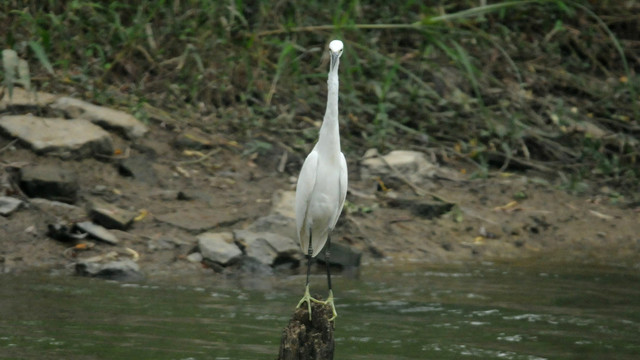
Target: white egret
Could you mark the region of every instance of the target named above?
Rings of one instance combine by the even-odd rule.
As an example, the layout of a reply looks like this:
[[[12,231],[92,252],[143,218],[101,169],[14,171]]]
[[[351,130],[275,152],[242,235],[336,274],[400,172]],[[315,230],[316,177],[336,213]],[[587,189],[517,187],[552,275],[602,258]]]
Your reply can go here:
[[[338,75],[339,61],[343,51],[343,43],[339,40],[334,40],[329,44],[330,60],[330,67],[328,77],[328,94],[326,112],[320,129],[317,143],[304,161],[297,183],[295,206],[297,231],[299,240],[302,250],[307,252],[307,275],[305,292],[297,307],[307,301],[309,314],[311,320],[311,301],[331,306],[333,315],[330,321],[335,319],[337,315],[335,308],[332,289],[329,261],[330,251],[330,233],[334,228],[342,210],[347,192],[347,166],[345,158],[341,151],[338,116],[338,102],[339,84]],[[312,260],[326,245],[325,255],[329,293],[327,301],[320,301],[310,296],[309,287],[310,264]]]

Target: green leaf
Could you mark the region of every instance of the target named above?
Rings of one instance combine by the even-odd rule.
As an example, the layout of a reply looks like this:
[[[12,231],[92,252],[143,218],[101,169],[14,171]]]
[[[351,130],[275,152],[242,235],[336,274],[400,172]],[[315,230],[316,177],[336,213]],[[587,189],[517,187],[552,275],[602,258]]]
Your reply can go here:
[[[42,46],[39,42],[31,41],[29,41],[29,45],[32,50],[44,68],[52,75],[54,75],[54,71],[52,66]]]

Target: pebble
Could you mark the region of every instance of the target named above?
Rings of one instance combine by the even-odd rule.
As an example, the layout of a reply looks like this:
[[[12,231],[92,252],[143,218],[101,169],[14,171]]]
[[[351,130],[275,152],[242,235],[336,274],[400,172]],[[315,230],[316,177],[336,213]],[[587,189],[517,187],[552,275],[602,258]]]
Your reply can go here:
[[[11,197],[4,196],[0,196],[0,215],[7,216],[9,215],[15,211],[20,207],[23,202],[21,200]]]
[[[125,230],[129,228],[133,222],[133,220],[137,214],[133,212],[118,207],[114,205],[102,202],[98,200],[93,200],[90,205],[89,214],[94,222],[109,229],[116,229]]]

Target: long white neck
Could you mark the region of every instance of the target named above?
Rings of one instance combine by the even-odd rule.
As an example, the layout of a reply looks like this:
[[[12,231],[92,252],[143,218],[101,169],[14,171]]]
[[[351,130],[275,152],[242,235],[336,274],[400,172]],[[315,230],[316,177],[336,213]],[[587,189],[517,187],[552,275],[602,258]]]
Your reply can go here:
[[[320,149],[328,150],[331,151],[336,149],[339,154],[340,150],[340,142],[338,116],[338,105],[339,83],[338,75],[339,59],[337,59],[336,62],[329,72],[328,79],[328,91],[327,106],[322,125],[320,129],[318,142],[316,146]]]

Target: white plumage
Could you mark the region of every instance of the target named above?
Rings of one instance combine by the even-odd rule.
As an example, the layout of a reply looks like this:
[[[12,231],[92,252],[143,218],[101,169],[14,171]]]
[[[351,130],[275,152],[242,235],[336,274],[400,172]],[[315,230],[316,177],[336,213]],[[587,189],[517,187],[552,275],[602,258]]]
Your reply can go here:
[[[338,72],[340,57],[343,51],[343,43],[337,39],[329,44],[330,54],[330,68],[328,76],[328,87],[327,106],[322,125],[320,129],[318,141],[304,162],[297,183],[295,206],[297,231],[300,245],[304,253],[308,255],[306,288],[304,295],[298,304],[298,308],[307,301],[309,316],[311,320],[311,301],[331,306],[333,315],[329,320],[334,320],[337,315],[334,303],[329,264],[327,264],[327,276],[329,291],[329,295],[326,301],[320,301],[311,297],[309,290],[309,280],[311,257],[317,256],[324,247],[341,214],[347,191],[347,166],[345,158],[341,151],[338,116],[338,97],[339,87]]]
[[[297,183],[295,207],[297,230],[302,251],[306,254],[308,250],[310,235],[312,240],[313,256],[317,256],[324,246],[328,236],[335,226],[343,207],[347,190],[347,166],[345,158],[341,151],[338,118],[338,96],[339,86],[338,75],[339,61],[343,48],[342,41],[335,40],[330,43],[331,60],[328,78],[328,95],[327,106],[320,132],[318,141],[304,162]]]

